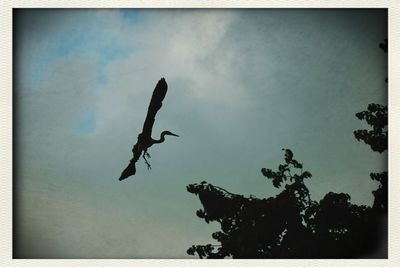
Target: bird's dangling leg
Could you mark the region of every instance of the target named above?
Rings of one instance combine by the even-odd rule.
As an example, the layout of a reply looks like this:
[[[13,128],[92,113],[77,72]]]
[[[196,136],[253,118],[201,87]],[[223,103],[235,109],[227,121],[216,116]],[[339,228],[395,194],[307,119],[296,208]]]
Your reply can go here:
[[[150,157],[149,152],[148,154],[147,150],[144,150],[143,154],[142,156],[145,161],[146,164],[149,171],[151,169],[151,165],[149,163],[146,158],[146,156]]]

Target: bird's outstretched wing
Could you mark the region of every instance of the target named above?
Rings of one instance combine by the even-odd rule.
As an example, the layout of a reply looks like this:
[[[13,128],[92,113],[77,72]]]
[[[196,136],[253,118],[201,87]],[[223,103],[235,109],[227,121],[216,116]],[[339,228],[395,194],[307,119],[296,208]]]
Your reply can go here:
[[[162,106],[162,102],[166,95],[168,86],[164,78],[161,78],[158,82],[153,92],[153,93],[148,110],[146,118],[144,124],[142,134],[143,138],[151,138],[152,129],[154,124],[156,114],[161,107]]]

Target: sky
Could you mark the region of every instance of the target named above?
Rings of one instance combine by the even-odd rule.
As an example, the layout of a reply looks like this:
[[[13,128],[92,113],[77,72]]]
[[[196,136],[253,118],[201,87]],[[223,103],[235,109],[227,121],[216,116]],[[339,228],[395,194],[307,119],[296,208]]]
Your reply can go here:
[[[366,109],[369,103],[387,104],[387,55],[378,46],[387,36],[387,10],[373,9],[26,9],[14,10],[14,218],[15,256],[22,258],[193,258],[185,252],[193,244],[215,243],[210,235],[218,229],[216,222],[208,224],[196,216],[196,211],[202,207],[198,198],[186,191],[186,185],[206,181],[234,193],[262,198],[273,196],[280,192],[260,172],[261,168],[276,168],[283,160],[283,148],[291,148],[296,159],[314,176],[306,182],[314,200],[319,200],[328,192],[349,193],[353,204],[371,205],[378,184],[370,179],[369,173],[387,170],[387,153],[379,154],[354,138],[353,131],[367,126],[353,114]],[[161,131],[168,130],[179,135],[149,149],[152,170],[147,170],[144,160],[138,160],[136,175],[121,182],[117,179],[132,157],[131,150],[142,128],[153,89],[162,76],[168,82],[168,91],[153,127],[153,138],[157,138]]]

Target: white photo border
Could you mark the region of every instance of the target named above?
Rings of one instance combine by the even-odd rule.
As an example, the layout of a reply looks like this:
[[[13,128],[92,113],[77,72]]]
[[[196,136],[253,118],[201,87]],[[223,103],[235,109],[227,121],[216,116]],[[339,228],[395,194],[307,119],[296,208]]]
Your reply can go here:
[[[348,0],[314,1],[273,0],[269,1],[241,0],[180,0],[176,1],[164,0],[135,1],[105,0],[96,1],[88,0],[22,0],[18,1],[2,0],[0,4],[0,28],[1,32],[0,55],[0,86],[0,219],[0,266],[163,266],[167,267],[194,266],[247,266],[251,267],[264,266],[310,266],[400,266],[400,244],[399,240],[400,228],[400,203],[399,199],[400,185],[399,181],[400,171],[399,163],[400,133],[399,121],[400,115],[400,48],[400,1],[370,0]],[[14,8],[384,8],[388,8],[389,78],[389,98],[388,102],[389,112],[389,151],[388,155],[389,189],[389,259],[336,260],[207,260],[159,259],[155,260],[135,259],[79,260],[75,259],[63,260],[25,260],[12,258],[12,244],[13,240],[12,225],[12,102],[12,13]]]

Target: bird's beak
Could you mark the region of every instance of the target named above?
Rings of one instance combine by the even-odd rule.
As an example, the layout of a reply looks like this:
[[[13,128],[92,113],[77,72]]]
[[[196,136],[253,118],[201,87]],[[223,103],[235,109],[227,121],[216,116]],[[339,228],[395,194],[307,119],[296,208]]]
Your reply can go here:
[[[172,133],[169,134],[173,136],[179,137],[180,136]]]

